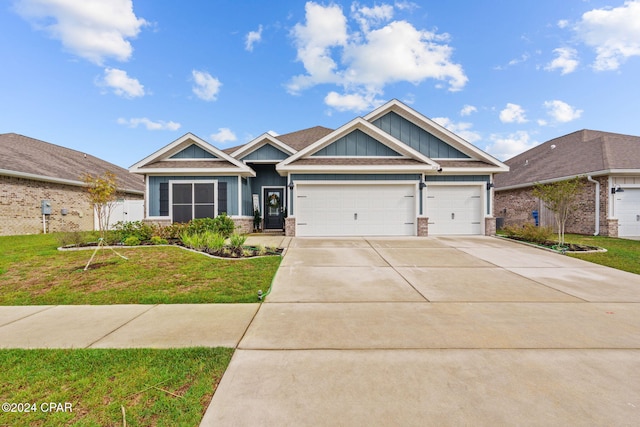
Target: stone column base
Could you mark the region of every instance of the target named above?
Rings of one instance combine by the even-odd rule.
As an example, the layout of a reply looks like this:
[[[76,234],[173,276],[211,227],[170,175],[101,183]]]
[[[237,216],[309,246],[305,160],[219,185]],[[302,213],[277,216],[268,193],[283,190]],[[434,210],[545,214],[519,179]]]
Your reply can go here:
[[[239,234],[248,234],[252,232],[253,230],[253,218],[232,218],[234,223],[236,227],[235,232]]]
[[[418,217],[417,220],[417,236],[421,237],[425,237],[428,236],[428,218],[426,217]]]
[[[485,220],[485,235],[488,236],[492,236],[496,235],[496,218],[494,217],[486,217]]]
[[[618,236],[618,230],[619,228],[618,219],[608,219],[607,222],[607,234],[605,234],[609,237],[613,237],[617,238]]]
[[[285,236],[290,237],[295,237],[295,217],[289,217],[285,218]]]

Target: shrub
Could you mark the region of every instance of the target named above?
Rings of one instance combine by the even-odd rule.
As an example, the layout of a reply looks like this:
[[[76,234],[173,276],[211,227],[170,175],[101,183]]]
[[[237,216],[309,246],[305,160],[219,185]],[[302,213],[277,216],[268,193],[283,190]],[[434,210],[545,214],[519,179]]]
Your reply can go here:
[[[153,236],[151,239],[151,243],[154,245],[164,245],[168,244],[168,243],[167,239],[157,236]]]
[[[191,220],[188,224],[186,228],[187,231],[192,234],[201,234],[208,231],[220,234],[226,238],[228,238],[233,232],[235,228],[235,225],[232,219],[225,214],[222,214],[215,218],[200,218]]]
[[[200,234],[198,233],[192,234],[185,230],[181,235],[180,238],[182,242],[185,246],[195,250],[202,251],[206,248],[205,234]]]
[[[154,227],[141,221],[124,222],[121,221],[114,224],[113,237],[115,241],[123,242],[130,237],[136,237],[140,242],[149,240],[154,234]]]
[[[554,233],[551,227],[543,226],[536,227],[533,223],[527,223],[521,226],[512,226],[504,227],[503,230],[508,236],[518,238],[530,242],[539,243],[543,243],[549,240]]]
[[[221,250],[225,244],[225,237],[220,234],[211,232],[204,233],[205,246],[208,250],[216,252]]]
[[[236,249],[241,249],[247,239],[247,237],[248,236],[235,233],[230,236],[230,244],[231,248]]]
[[[135,236],[130,236],[123,240],[123,244],[126,246],[135,246],[140,245],[141,242],[139,238]]]

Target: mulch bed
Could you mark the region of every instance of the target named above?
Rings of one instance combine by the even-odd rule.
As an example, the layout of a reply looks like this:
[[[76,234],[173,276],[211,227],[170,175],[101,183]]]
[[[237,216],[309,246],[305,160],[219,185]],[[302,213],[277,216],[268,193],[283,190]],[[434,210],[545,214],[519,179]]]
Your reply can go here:
[[[522,242],[532,244],[530,245],[540,246],[554,251],[563,253],[566,252],[602,252],[607,250],[600,247],[594,246],[584,245],[572,243],[565,243],[564,245],[560,246],[558,242],[556,241],[547,240],[543,242],[531,242],[527,240],[520,238],[516,236],[501,236],[501,237]]]

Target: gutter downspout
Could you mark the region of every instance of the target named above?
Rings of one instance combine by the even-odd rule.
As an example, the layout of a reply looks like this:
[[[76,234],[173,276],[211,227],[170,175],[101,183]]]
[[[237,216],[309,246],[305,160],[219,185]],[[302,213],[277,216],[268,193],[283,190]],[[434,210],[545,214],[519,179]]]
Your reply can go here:
[[[595,229],[594,236],[598,236],[600,231],[599,228],[600,206],[600,183],[592,178],[589,174],[586,180],[595,184]]]

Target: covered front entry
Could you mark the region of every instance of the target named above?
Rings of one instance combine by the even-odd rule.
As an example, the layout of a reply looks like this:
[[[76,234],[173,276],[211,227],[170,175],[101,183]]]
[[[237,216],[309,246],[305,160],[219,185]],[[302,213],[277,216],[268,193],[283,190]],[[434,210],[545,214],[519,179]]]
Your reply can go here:
[[[614,194],[615,200],[615,214],[618,219],[619,228],[618,233],[619,237],[633,236],[640,236],[640,188],[624,188],[624,191],[619,191]]]
[[[427,190],[426,214],[429,219],[429,235],[477,235],[482,234],[482,187],[478,185],[428,185]]]
[[[265,188],[263,196],[264,205],[263,209],[264,215],[264,228],[268,230],[280,229],[281,231],[284,227],[284,190],[281,188]]]
[[[351,184],[297,184],[295,201],[296,236],[357,236],[416,235],[416,184],[381,183]]]

